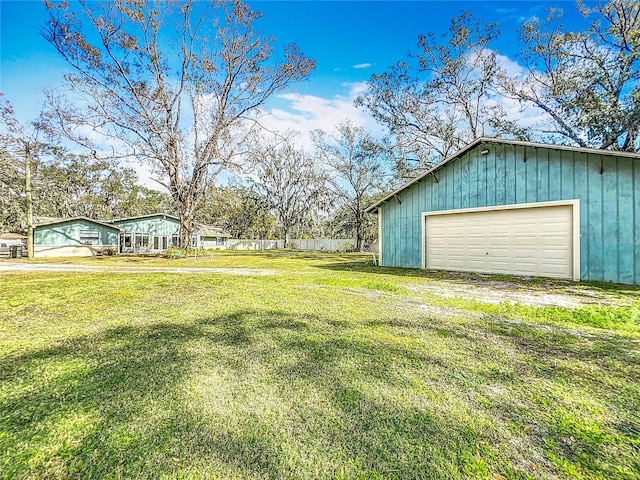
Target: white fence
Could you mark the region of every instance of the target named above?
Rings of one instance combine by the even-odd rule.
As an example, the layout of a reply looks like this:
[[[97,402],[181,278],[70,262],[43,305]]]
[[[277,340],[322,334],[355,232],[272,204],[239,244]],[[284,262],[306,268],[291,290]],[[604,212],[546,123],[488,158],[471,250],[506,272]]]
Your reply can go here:
[[[290,241],[290,248],[298,250],[331,251],[343,252],[348,251],[353,251],[356,243],[354,239],[296,239]],[[259,250],[284,249],[284,240],[244,240],[228,239],[227,244],[227,250]],[[377,242],[369,243],[365,242],[369,247],[369,251],[377,251]]]

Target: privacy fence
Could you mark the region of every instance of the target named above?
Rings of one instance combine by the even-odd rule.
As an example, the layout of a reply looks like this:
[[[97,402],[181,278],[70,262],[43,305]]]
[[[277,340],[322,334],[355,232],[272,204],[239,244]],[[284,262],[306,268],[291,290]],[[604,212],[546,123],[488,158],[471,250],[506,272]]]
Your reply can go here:
[[[343,252],[354,251],[356,243],[354,239],[296,239],[290,241],[290,248],[298,250],[328,251],[333,252]],[[284,240],[266,240],[262,239],[254,240],[247,240],[243,239],[239,240],[233,239],[228,239],[227,244],[227,250],[261,250],[284,249]],[[377,242],[365,242],[365,250],[377,251]]]

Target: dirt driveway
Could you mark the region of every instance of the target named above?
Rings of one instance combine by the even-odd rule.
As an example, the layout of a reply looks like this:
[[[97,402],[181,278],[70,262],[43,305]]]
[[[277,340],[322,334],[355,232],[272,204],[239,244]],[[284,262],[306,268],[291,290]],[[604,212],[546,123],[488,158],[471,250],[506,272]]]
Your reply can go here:
[[[38,263],[8,262],[0,262],[0,272],[89,272],[132,273],[171,273],[194,274],[207,274],[218,273],[238,275],[275,275],[276,271],[264,269],[234,268],[178,267],[153,267],[133,266],[79,265]]]

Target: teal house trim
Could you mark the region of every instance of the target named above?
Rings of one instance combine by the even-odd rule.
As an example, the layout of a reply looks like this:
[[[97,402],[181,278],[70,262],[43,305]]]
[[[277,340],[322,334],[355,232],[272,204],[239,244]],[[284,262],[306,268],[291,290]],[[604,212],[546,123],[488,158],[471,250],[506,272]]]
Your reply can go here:
[[[446,257],[454,250],[473,264],[471,250],[453,243],[461,238],[468,242],[473,223],[487,219],[486,228],[489,232],[499,224],[499,213],[508,211],[536,213],[544,220],[551,212],[564,208],[573,224],[565,228],[572,261],[570,268],[578,273],[563,278],[635,284],[640,284],[640,154],[486,138],[479,138],[455,154],[368,208],[368,213],[378,213],[380,261],[385,266],[427,268],[438,254],[447,260],[443,265],[455,265],[456,259]],[[525,229],[518,241],[538,236],[539,223],[517,226],[517,217],[506,217],[514,229]],[[551,257],[544,256],[555,247],[551,243],[549,248],[541,247],[532,262],[551,263]],[[460,236],[456,237],[452,232],[461,225],[469,225]],[[500,234],[489,240],[500,251]],[[467,267],[461,270],[483,272],[483,266]],[[445,234],[439,236],[435,233],[436,224]],[[487,247],[486,256],[493,255]],[[490,259],[484,265],[491,265]]]

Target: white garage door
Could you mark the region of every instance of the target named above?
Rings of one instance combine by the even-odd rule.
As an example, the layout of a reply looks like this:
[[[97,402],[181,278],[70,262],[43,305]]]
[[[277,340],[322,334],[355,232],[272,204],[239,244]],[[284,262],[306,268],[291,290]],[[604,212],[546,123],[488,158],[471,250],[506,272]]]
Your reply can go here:
[[[574,225],[577,209],[574,204],[562,205],[529,204],[525,207],[510,206],[500,210],[486,209],[465,210],[460,213],[452,211],[442,214],[438,212],[425,214],[426,258],[426,268],[433,269],[548,277],[569,279],[579,277],[574,268],[576,260],[574,241]]]

